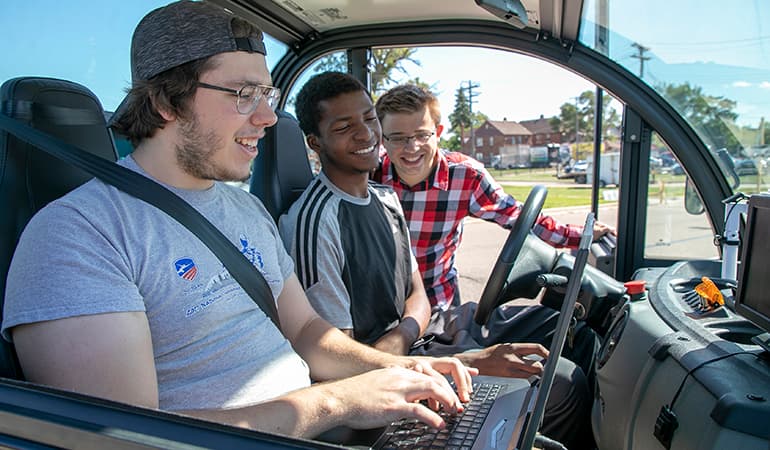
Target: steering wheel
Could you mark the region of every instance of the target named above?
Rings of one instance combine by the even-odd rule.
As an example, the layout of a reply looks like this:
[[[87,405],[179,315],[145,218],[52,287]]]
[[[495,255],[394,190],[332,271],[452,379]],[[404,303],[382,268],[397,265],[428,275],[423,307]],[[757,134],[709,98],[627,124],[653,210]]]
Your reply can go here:
[[[480,325],[486,324],[492,311],[496,308],[507,283],[507,279],[516,260],[524,245],[526,239],[534,225],[543,207],[547,194],[547,189],[541,185],[536,185],[531,190],[514,225],[509,234],[498,257],[479,301],[474,317],[475,322]]]

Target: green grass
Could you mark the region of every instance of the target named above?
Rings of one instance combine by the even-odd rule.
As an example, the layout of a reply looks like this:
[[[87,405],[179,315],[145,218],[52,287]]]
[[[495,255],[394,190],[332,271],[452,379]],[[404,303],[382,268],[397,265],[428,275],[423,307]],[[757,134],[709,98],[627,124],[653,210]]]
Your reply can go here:
[[[543,182],[549,182],[557,180],[555,169],[551,168],[543,169],[513,169],[497,170],[490,167],[488,170],[495,179],[499,181],[520,181]]]
[[[496,170],[492,168],[486,168],[497,181],[520,181],[543,182],[555,182],[560,181],[556,176],[556,168],[520,169],[514,169]],[[655,182],[662,180],[666,182],[685,182],[686,175],[661,174],[657,172],[654,176]],[[747,177],[741,180],[745,183],[754,181],[757,177]],[[567,178],[560,180],[565,182],[574,182],[573,178]]]
[[[574,185],[576,186],[554,187],[548,187],[548,193],[544,208],[553,208],[577,206],[590,206],[591,202],[591,189],[590,185]],[[518,200],[524,202],[529,194],[531,186],[511,186],[503,185],[504,191]],[[672,186],[667,184],[664,188],[664,198],[681,198],[684,194],[684,186],[680,185]],[[649,186],[648,198],[653,201],[660,198],[660,184],[656,183]],[[614,203],[617,201],[612,201],[604,200],[602,193],[606,189],[601,187],[599,197],[599,204],[606,204]],[[611,190],[616,188],[605,188]]]
[[[591,202],[591,186],[587,184],[583,185],[575,184],[573,179],[556,179],[556,168],[536,169],[516,169],[496,170],[492,168],[487,169],[498,182],[510,181],[538,183],[559,183],[565,185],[561,187],[548,187],[548,194],[544,208],[553,208],[575,206],[588,206]],[[660,198],[661,180],[664,184],[664,190],[663,197],[668,199],[675,198],[683,198],[686,175],[661,174],[656,172],[650,182],[648,197],[650,201],[655,201]],[[741,177],[741,185],[736,189],[747,194],[768,191],[768,176],[758,180],[756,175]],[[525,201],[531,188],[530,186],[503,186],[504,191],[520,201]],[[602,198],[601,189],[599,199],[600,204],[613,203]]]
[[[577,185],[572,187],[549,187],[544,208],[556,208],[561,207],[591,205],[591,190],[589,185]],[[512,196],[519,201],[524,202],[529,194],[531,187],[527,186],[503,186],[505,192]],[[600,193],[600,203],[608,203],[602,199]]]
[[[487,168],[496,180],[502,182],[506,181],[529,182],[533,184],[542,183],[559,183],[564,185],[557,187],[549,187],[544,208],[552,208],[576,206],[589,206],[591,202],[591,184],[575,184],[573,179],[557,179],[555,175],[557,171],[553,168],[541,169],[516,169],[496,170],[492,168]],[[664,198],[681,198],[684,194],[684,187],[685,175],[662,174],[655,174],[650,183],[648,197],[652,202],[660,198],[661,180],[664,184]],[[525,201],[531,189],[531,186],[511,186],[503,185],[504,191],[520,201]],[[614,203],[603,199],[601,188],[599,198],[599,204]],[[741,179],[748,191],[751,187],[750,179]]]

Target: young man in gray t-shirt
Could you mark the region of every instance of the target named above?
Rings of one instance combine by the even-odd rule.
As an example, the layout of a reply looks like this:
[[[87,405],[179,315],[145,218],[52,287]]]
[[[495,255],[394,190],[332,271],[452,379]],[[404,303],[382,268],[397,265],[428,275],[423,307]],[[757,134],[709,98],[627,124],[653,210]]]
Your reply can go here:
[[[260,31],[221,8],[204,2],[180,1],[150,12],[137,26],[132,43],[132,89],[117,113],[115,127],[132,141],[137,150],[120,164],[168,187],[214,223],[264,275],[276,302],[281,328],[276,327],[198,239],[164,213],[100,181],[92,181],[43,209],[30,223],[21,238],[9,272],[2,329],[3,337],[14,342],[24,374],[29,381],[151,408],[162,408],[234,425],[309,438],[338,425],[372,428],[402,417],[415,417],[435,427],[444,426],[441,417],[415,399],[455,412],[468,397],[471,373],[456,358],[398,358],[355,342],[320,318],[307,301],[273,222],[259,201],[222,181],[246,179],[265,129],[275,124],[279,91],[272,87]],[[451,375],[458,386],[457,396],[441,373]],[[311,380],[339,380],[311,386]]]

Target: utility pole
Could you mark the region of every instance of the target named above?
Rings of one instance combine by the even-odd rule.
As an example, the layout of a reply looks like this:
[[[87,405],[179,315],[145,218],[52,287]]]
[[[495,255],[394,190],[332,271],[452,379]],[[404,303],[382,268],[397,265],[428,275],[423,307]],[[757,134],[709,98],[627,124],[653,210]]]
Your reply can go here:
[[[470,79],[466,82],[469,84],[465,87],[460,86],[468,91],[467,97],[471,119],[471,123],[470,127],[471,134],[470,138],[471,142],[471,157],[476,159],[476,152],[475,133],[473,123],[474,116],[473,115],[473,109],[474,97],[479,95],[479,93],[474,93],[472,89],[477,88],[481,86],[477,83],[473,83]]]
[[[580,98],[579,96],[573,97],[575,104],[575,160],[577,161],[580,157],[579,146],[580,142],[579,131],[579,115],[578,102]]]
[[[644,65],[645,61],[652,59],[648,56],[645,56],[645,53],[651,49],[638,43],[633,43],[632,46],[636,48],[639,54],[635,55],[631,55],[631,57],[639,59],[640,63],[640,71],[639,76],[642,80],[644,76]]]

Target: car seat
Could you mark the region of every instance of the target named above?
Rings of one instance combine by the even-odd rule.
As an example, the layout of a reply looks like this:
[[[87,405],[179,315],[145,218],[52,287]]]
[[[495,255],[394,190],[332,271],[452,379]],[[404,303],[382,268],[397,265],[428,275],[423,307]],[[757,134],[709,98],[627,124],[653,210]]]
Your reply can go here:
[[[97,97],[87,88],[72,82],[50,78],[22,77],[9,80],[0,86],[0,102],[2,113],[58,138],[65,142],[109,160],[116,161],[117,157],[111,133],[107,127],[103,109]],[[11,259],[21,233],[31,217],[48,203],[87,181],[92,177],[82,170],[68,165],[0,129],[0,210],[4,212],[0,218],[0,318],[1,322],[7,275]],[[0,377],[23,379],[15,353],[11,344],[0,337]],[[45,251],[41,250],[41,258],[45,258]]]
[[[265,137],[258,142],[259,154],[253,165],[250,186],[250,192],[259,198],[276,221],[302,193],[314,177],[310,167],[304,135],[296,119],[288,113],[280,110],[276,112],[278,120],[274,126],[267,129]]]

